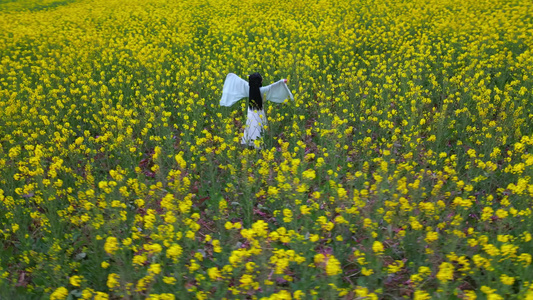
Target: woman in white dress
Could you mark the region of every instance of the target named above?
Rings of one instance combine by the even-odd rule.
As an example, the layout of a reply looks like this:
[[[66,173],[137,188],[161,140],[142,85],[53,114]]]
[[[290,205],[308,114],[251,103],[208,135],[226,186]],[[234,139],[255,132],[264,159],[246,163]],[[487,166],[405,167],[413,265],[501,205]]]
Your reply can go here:
[[[222,97],[220,101],[220,106],[231,106],[242,98],[248,97],[248,105],[246,126],[243,137],[241,141],[242,144],[259,148],[261,148],[254,142],[262,137],[263,128],[267,123],[266,115],[263,109],[263,96],[267,100],[277,103],[281,103],[289,98],[293,100],[293,96],[286,84],[287,80],[283,79],[268,86],[262,87],[262,76],[258,73],[254,73],[249,76],[249,82],[247,82],[233,73],[229,73],[225,79]]]

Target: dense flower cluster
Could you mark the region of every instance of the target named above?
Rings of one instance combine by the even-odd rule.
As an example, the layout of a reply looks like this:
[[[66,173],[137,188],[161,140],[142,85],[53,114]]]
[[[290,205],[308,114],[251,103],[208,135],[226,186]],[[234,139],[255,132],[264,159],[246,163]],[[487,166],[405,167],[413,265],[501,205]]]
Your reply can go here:
[[[414,0],[280,1],[200,0],[168,1],[160,0],[25,0],[0,4],[0,299],[38,298],[63,299],[322,299],[435,298],[488,299],[533,298],[532,246],[533,162],[533,1]],[[279,105],[265,105],[268,121],[261,151],[240,146],[245,121],[245,101],[229,109],[218,106],[225,75],[232,71],[242,77],[257,70],[269,83],[286,77],[296,100]]]

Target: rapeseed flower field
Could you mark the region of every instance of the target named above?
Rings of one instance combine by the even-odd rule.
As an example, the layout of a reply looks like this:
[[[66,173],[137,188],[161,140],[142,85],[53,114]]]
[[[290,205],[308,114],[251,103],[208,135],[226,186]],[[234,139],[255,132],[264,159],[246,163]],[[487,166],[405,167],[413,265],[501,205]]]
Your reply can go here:
[[[0,1],[0,299],[401,299],[533,299],[532,235],[533,173],[533,2],[514,0],[352,0],[248,1],[226,0],[78,0]],[[218,106],[225,77],[231,71],[242,77],[258,71],[268,83],[286,78],[295,100],[278,105],[264,103],[268,121],[261,151],[243,147],[240,142],[245,124],[246,100],[230,108]]]

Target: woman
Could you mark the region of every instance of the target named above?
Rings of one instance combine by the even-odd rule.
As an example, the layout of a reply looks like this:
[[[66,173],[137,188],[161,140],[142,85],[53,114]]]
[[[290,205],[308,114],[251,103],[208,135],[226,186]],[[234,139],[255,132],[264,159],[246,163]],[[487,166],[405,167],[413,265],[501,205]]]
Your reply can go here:
[[[286,84],[287,80],[283,79],[268,86],[262,87],[262,76],[258,73],[249,74],[249,82],[247,82],[233,73],[229,73],[226,78],[224,84],[222,97],[220,101],[220,106],[231,106],[241,99],[248,97],[248,107],[246,127],[241,142],[242,144],[261,148],[254,142],[261,138],[263,127],[267,124],[267,119],[263,107],[263,97],[267,100],[277,103],[281,103],[290,98],[294,101],[293,96]]]

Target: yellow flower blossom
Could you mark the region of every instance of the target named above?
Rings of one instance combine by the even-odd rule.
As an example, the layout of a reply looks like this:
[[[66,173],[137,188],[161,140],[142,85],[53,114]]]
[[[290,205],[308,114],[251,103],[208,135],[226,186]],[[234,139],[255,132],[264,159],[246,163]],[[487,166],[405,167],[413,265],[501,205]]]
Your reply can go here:
[[[383,244],[379,241],[374,241],[372,248],[373,252],[379,255],[384,253],[384,248]]]
[[[120,277],[119,275],[115,273],[112,273],[108,275],[107,282],[107,286],[111,289],[112,289],[120,285],[119,281]]]
[[[431,298],[430,294],[426,292],[421,290],[418,290],[414,292],[413,299],[416,300],[426,300],[431,299]]]
[[[83,279],[83,277],[81,276],[76,275],[71,277],[70,276],[69,283],[72,285],[78,287],[80,286]]]
[[[104,247],[104,249],[108,254],[113,255],[119,248],[119,246],[117,238],[113,237],[108,237],[106,240]]]
[[[452,264],[447,262],[440,263],[439,270],[436,276],[441,282],[445,283],[445,282],[453,280],[453,278],[454,268]]]
[[[58,287],[50,296],[50,300],[59,300],[66,299],[66,298],[68,295],[68,290],[64,287]]]

